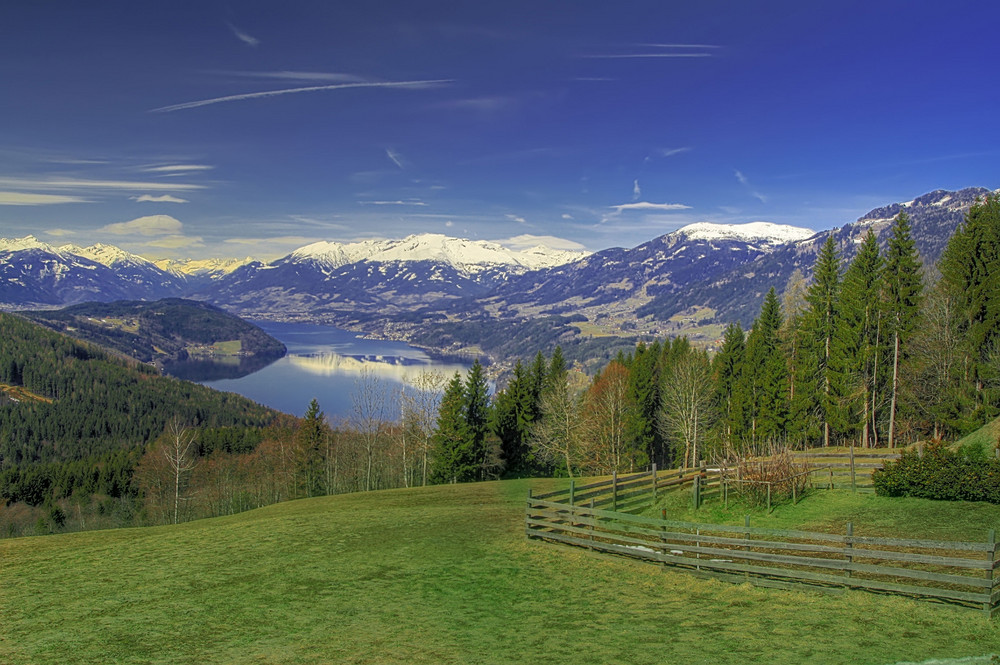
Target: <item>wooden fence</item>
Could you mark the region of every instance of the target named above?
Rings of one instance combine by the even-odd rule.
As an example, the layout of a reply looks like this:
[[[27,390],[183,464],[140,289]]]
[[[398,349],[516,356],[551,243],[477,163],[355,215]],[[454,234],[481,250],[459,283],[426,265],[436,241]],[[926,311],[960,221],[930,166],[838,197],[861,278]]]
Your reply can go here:
[[[605,508],[613,512],[630,513],[640,511],[655,503],[660,492],[694,486],[696,482],[702,490],[697,493],[704,497],[706,492],[719,492],[718,471],[712,472],[704,467],[659,471],[654,463],[652,470],[620,476],[614,474],[611,478],[577,486],[575,479],[571,479],[568,487],[547,493],[535,495],[535,499],[545,499],[558,503],[587,506],[591,508]]]
[[[960,604],[980,609],[991,616],[1000,604],[1000,581],[993,574],[998,565],[995,531],[991,530],[984,542],[955,542],[857,536],[849,522],[843,534],[768,529],[750,526],[748,515],[743,526],[679,522],[602,509],[596,505],[614,506],[616,501],[647,504],[660,488],[694,483],[702,470],[698,470],[698,476],[674,471],[658,474],[650,472],[587,485],[527,498],[525,523],[527,537],[606,553],[627,556],[687,571],[693,574],[732,582],[790,589],[813,589],[834,593],[849,589],[885,592]]]
[[[872,472],[882,467],[886,461],[898,459],[901,455],[896,452],[890,452],[885,449],[858,449],[851,447],[841,451],[830,451],[822,449],[815,449],[792,452],[793,458],[797,463],[805,462],[815,468],[823,467],[823,472],[815,471],[812,480],[815,487],[846,488],[861,492],[873,492]]]

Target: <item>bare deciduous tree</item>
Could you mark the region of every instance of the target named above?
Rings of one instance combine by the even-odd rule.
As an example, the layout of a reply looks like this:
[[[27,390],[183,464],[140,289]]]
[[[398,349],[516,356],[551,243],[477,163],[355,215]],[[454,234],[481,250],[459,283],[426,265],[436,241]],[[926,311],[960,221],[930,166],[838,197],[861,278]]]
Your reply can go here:
[[[570,477],[574,476],[574,470],[580,466],[585,444],[586,424],[581,412],[578,399],[573,395],[564,381],[561,385],[556,385],[543,393],[540,404],[541,418],[531,429],[530,444],[539,458],[548,463],[563,462]]]
[[[166,435],[167,439],[163,448],[163,452],[173,476],[174,486],[174,497],[173,524],[178,523],[181,482],[182,476],[194,469],[197,463],[192,448],[197,439],[197,431],[182,423],[180,419],[175,417],[167,424]]]
[[[711,402],[712,398],[711,370],[708,358],[700,352],[690,352],[679,358],[663,385],[659,425],[664,438],[675,442],[679,454],[683,449],[683,464],[685,468],[696,462],[704,451],[700,450],[704,437],[712,422]]]
[[[365,491],[373,490],[374,466],[377,452],[381,443],[386,419],[386,394],[380,378],[370,369],[364,366],[355,382],[355,389],[352,395],[353,411],[353,424],[364,448],[366,469],[365,476]]]

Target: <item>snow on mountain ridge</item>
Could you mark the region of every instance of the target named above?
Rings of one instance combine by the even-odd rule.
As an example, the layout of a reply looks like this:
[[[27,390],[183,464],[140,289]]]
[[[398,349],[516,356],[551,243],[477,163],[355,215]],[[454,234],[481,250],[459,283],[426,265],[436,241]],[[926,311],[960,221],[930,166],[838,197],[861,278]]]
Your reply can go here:
[[[757,241],[762,240],[771,244],[779,244],[804,240],[815,235],[816,231],[811,229],[758,221],[741,224],[720,224],[705,222],[699,222],[682,227],[676,233],[687,235],[688,239],[709,240],[730,240]]]
[[[377,262],[406,262],[429,261],[447,264],[467,272],[476,272],[491,266],[511,266],[530,270],[559,265],[583,258],[589,252],[556,250],[540,245],[520,251],[511,250],[496,242],[463,239],[428,233],[390,240],[369,240],[352,243],[321,241],[296,249],[290,256],[293,260],[311,259],[325,264],[333,268],[362,261]]]
[[[0,251],[8,252],[21,251],[32,249],[36,249],[52,253],[59,253],[54,247],[38,240],[33,235],[29,235],[22,238],[0,238]]]

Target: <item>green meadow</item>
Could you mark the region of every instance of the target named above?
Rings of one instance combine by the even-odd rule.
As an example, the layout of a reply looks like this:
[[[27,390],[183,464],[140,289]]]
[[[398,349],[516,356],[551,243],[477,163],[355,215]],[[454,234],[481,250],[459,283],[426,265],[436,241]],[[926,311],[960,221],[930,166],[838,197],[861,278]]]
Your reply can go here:
[[[0,663],[682,663],[897,663],[1000,654],[1000,622],[967,608],[853,591],[840,595],[773,590],[699,579],[644,563],[594,555],[525,539],[522,504],[529,486],[541,492],[559,481],[534,480],[467,484],[336,496],[285,503],[234,516],[165,527],[78,533],[0,541]],[[859,535],[869,522],[874,532],[981,540],[985,528],[1000,521],[998,506],[879,498],[838,492],[815,492],[799,504],[752,516],[756,524],[837,529],[851,519]],[[741,519],[738,507],[724,512],[709,506],[684,518]],[[686,506],[679,497],[668,508],[682,514]]]

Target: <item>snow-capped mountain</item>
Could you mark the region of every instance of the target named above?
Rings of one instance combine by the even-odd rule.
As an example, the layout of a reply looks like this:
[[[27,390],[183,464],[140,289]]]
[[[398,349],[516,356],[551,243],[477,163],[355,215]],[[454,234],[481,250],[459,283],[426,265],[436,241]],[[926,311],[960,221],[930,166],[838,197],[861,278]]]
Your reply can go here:
[[[776,224],[768,222],[758,221],[744,224],[720,224],[705,222],[694,223],[681,228],[677,233],[686,235],[689,240],[700,240],[715,241],[726,240],[743,241],[749,243],[761,242],[776,245],[803,240],[815,235],[816,231],[812,229]]]
[[[162,270],[178,275],[197,278],[206,278],[210,280],[218,279],[245,265],[252,263],[254,259],[248,256],[242,259],[220,259],[216,258],[204,259],[186,259],[182,260],[164,259],[154,261],[155,265]]]
[[[564,264],[585,257],[589,252],[554,250],[540,245],[530,249],[518,251],[509,249],[496,242],[470,240],[451,237],[440,234],[418,234],[399,240],[373,240],[351,243],[317,242],[295,250],[290,256],[290,260],[313,260],[332,268],[358,262],[383,263],[404,263],[429,262],[446,265],[471,275],[500,266],[517,271],[533,270]]]
[[[352,243],[318,242],[299,248],[287,256],[268,264],[251,263],[236,270],[202,293],[213,301],[259,315],[269,311],[290,313],[375,312],[391,313],[405,308],[482,295],[513,277],[544,267],[558,265],[584,257],[588,253],[556,250],[541,246],[519,251],[508,249],[498,243],[455,238],[437,234],[420,234],[397,240],[374,240]]]
[[[526,274],[498,287],[489,297],[494,309],[502,305],[507,311],[549,313],[589,312],[594,316],[602,309],[633,311],[660,294],[682,291],[692,284],[724,274],[741,266],[749,264],[791,243],[802,241],[817,234],[814,230],[763,222],[732,225],[705,223],[692,224],[631,249],[615,248],[598,252],[574,263]]]
[[[906,212],[911,220],[913,238],[922,262],[926,265],[934,265],[940,257],[949,239],[973,203],[991,192],[985,188],[968,188],[957,191],[936,190],[910,201],[897,203],[874,209],[854,222],[835,229],[820,232],[809,238],[778,246],[772,251],[747,264],[735,267],[726,273],[710,276],[693,283],[683,291],[667,291],[660,293],[636,311],[636,315],[665,319],[693,304],[714,309],[718,321],[740,321],[747,326],[758,313],[763,297],[772,285],[781,293],[795,268],[809,276],[820,247],[831,234],[834,238],[844,264],[852,259],[865,234],[871,229],[884,247],[893,221],[900,212]]]
[[[9,308],[62,306],[90,300],[105,301],[121,299],[145,299],[165,297],[179,294],[184,288],[183,280],[161,270],[147,260],[110,245],[96,245],[86,248],[69,245],[56,248],[31,236],[16,239],[0,238],[0,305]]]

